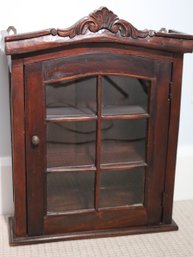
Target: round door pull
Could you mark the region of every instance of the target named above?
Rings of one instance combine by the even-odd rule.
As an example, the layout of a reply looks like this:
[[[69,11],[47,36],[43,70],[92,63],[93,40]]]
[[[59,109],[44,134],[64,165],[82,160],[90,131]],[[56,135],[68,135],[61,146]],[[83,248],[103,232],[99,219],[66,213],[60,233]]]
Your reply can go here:
[[[33,135],[35,136],[32,136],[32,141],[31,139],[32,145],[37,146],[39,145],[40,141],[39,137],[37,135]]]

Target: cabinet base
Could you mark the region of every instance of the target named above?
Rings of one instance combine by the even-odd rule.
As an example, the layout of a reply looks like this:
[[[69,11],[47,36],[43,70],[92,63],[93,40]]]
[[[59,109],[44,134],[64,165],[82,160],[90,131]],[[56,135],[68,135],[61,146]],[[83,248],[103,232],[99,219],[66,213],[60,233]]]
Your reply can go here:
[[[178,226],[177,225],[173,220],[171,224],[162,224],[154,226],[144,226],[125,228],[114,229],[89,231],[78,232],[62,234],[50,235],[32,236],[16,237],[14,233],[13,224],[13,217],[9,217],[9,241],[11,246],[23,245],[32,244],[36,244],[49,242],[53,242],[65,240],[84,239],[92,238],[107,237],[120,236],[137,234],[148,233],[163,232],[174,231],[178,230]]]

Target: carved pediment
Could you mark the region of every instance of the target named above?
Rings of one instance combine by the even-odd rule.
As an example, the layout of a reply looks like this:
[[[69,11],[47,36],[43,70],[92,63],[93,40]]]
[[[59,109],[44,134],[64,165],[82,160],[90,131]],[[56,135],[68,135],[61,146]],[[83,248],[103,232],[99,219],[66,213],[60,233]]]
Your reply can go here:
[[[130,23],[122,19],[119,19],[117,15],[105,7],[102,7],[93,12],[88,16],[83,18],[72,26],[66,29],[57,29],[53,28],[40,31],[22,34],[10,35],[5,37],[5,45],[6,53],[12,55],[17,54],[34,52],[69,45],[78,44],[84,42],[95,43],[114,42],[137,47],[141,47],[149,49],[155,49],[173,52],[192,52],[193,46],[193,36],[172,31],[163,29],[157,32],[153,30],[139,30]]]
[[[101,7],[101,8],[95,11],[88,16],[82,19],[69,28],[65,29],[52,29],[51,32],[52,35],[58,35],[62,37],[68,37],[73,38],[78,35],[83,35],[89,32],[91,32],[95,33],[103,29],[105,29],[111,32],[112,33],[119,35],[121,37],[130,37],[134,39],[141,38],[145,38],[149,36],[153,36],[154,35],[154,31],[150,30],[146,30],[142,31],[138,30],[130,23],[122,19],[119,19],[117,15],[112,12],[105,7]]]

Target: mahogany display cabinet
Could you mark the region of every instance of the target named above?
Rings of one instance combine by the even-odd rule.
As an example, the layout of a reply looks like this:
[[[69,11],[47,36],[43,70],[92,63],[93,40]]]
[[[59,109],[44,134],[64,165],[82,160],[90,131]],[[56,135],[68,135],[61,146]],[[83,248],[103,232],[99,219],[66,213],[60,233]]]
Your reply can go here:
[[[193,50],[193,36],[170,31],[138,30],[128,22],[117,17],[114,13],[104,7],[95,11],[68,29],[52,29],[26,34],[6,36],[5,40],[6,54],[11,56],[11,86],[10,90],[11,106],[14,200],[14,217],[10,218],[10,245],[37,243],[62,240],[125,235],[129,234],[177,230],[177,226],[172,219],[172,210],[180,102],[183,54]]]

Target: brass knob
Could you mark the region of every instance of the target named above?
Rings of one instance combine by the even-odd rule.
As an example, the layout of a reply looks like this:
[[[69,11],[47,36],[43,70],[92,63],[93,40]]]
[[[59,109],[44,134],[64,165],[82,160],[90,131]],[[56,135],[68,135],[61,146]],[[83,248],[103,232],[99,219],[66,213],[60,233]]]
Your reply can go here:
[[[39,137],[36,135],[32,136],[32,140],[31,138],[32,145],[37,146],[39,145],[40,141]]]

